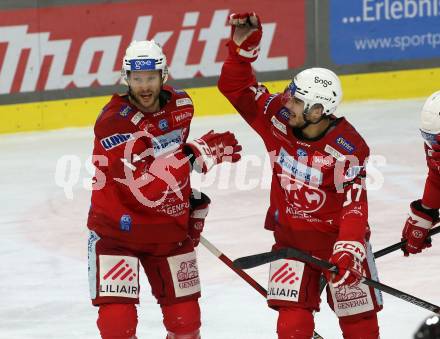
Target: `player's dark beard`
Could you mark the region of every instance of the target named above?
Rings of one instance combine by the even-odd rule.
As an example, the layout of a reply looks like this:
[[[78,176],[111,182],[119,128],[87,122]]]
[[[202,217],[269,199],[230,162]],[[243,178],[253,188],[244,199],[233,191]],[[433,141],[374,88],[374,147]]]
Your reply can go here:
[[[166,105],[169,101],[171,97],[171,93],[167,92],[169,91],[162,90],[162,87],[158,97],[159,103],[159,104],[161,108]],[[128,95],[130,99],[131,100],[135,103],[139,105],[143,106],[136,98],[133,94],[133,93],[130,86],[128,86]]]
[[[337,119],[334,120],[328,116],[327,115],[323,115],[319,120],[320,121],[312,123],[306,120],[305,124],[300,127],[296,128],[292,128],[293,134],[298,138],[304,140],[314,141],[319,140],[325,135],[326,135],[330,128],[331,128],[337,123]],[[328,125],[321,134],[311,139],[307,137],[303,134],[303,130],[308,126],[311,124],[315,124],[323,120],[324,119],[325,119],[329,121]]]

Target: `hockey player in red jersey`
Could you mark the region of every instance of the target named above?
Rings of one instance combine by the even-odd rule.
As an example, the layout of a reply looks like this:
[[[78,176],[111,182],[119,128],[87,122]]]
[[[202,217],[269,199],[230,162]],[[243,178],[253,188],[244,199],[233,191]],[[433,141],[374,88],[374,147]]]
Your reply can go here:
[[[381,309],[382,299],[378,292],[358,282],[362,274],[377,279],[374,261],[367,239],[368,228],[367,219],[368,215],[367,194],[365,185],[366,161],[369,155],[369,147],[351,124],[344,118],[337,118],[333,115],[342,99],[342,91],[339,79],[332,71],[322,68],[311,68],[298,73],[283,93],[269,94],[266,87],[257,82],[250,63],[257,59],[262,31],[261,23],[255,13],[232,14],[229,21],[232,26],[231,38],[228,44],[229,55],[223,66],[218,87],[249,125],[259,134],[273,160],[273,171],[269,207],[264,227],[274,231],[275,242],[273,249],[291,246],[332,262],[339,267],[339,275],[326,277],[330,282],[327,295],[328,301],[338,318],[345,339],[379,339],[377,311]],[[319,282],[322,273],[319,268],[297,260],[283,259],[271,263],[268,290],[268,305],[279,312],[277,327],[278,338],[311,339],[314,328],[313,311],[319,310],[320,299]]]
[[[410,205],[410,209],[409,216],[404,226],[402,233],[402,240],[407,240],[407,244],[402,248],[405,255],[420,253],[424,249],[431,246],[431,240],[428,236],[429,231],[439,220],[440,196],[440,90],[430,96],[426,101],[421,112],[421,121],[420,130],[425,142],[425,152],[428,169],[428,175],[426,179],[424,191],[422,198],[414,201]]]
[[[205,173],[213,166],[223,161],[238,162],[240,148],[232,132],[216,133],[212,131],[198,139],[187,142],[191,121],[194,111],[193,104],[186,92],[164,85],[168,75],[166,58],[161,49],[154,41],[133,41],[127,49],[123,62],[123,77],[128,85],[128,93],[124,95],[114,95],[98,117],[94,128],[95,138],[93,156],[96,172],[88,220],[90,234],[88,247],[90,292],[93,304],[99,306],[98,326],[102,339],[121,339],[136,338],[137,316],[136,305],[139,301],[139,265],[143,267],[151,286],[152,293],[161,307],[168,339],[200,339],[200,313],[198,301],[200,294],[200,285],[194,248],[198,243],[210,201],[205,194],[190,189],[190,169]]]

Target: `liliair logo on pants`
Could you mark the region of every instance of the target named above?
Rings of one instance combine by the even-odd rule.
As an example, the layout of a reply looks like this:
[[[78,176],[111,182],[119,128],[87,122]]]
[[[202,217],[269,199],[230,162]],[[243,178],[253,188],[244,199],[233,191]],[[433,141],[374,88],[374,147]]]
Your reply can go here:
[[[271,281],[278,282],[282,284],[288,283],[289,284],[293,284],[294,282],[299,280],[299,277],[295,276],[296,274],[291,266],[290,268],[288,263],[286,263],[274,273],[271,278]]]
[[[119,278],[119,280],[124,281],[122,280],[128,279],[128,281],[132,281],[136,276],[136,274],[126,261],[123,258],[104,275],[104,280],[111,279],[111,280],[115,280]]]
[[[269,284],[268,289],[268,299],[276,300],[297,301],[299,300],[299,296],[304,269],[304,263],[293,260],[282,259],[271,263]]]
[[[138,262],[137,258],[124,256],[99,255],[100,283],[100,296],[113,296],[137,298],[139,290],[138,285]]]

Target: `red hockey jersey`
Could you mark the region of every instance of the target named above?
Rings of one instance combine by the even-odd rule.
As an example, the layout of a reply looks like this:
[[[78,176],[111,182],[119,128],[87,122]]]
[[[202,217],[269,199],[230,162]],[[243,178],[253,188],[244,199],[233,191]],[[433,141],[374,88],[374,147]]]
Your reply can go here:
[[[428,175],[426,180],[424,192],[422,200],[422,204],[430,208],[435,209],[440,209],[440,163],[432,158],[433,150],[425,144],[425,151],[428,168]]]
[[[289,111],[281,104],[281,94],[270,94],[265,87],[257,83],[250,64],[239,60],[233,56],[229,56],[222,69],[218,85],[219,89],[229,100],[250,126],[261,136],[272,159],[273,169],[270,198],[270,205],[265,227],[274,230],[276,240],[305,249],[322,249],[330,247],[336,239],[363,241],[366,233],[368,212],[365,184],[366,170],[366,160],[369,155],[369,147],[351,124],[343,118],[333,118],[332,128],[321,138],[316,140],[307,140],[303,138],[288,125]]]
[[[96,167],[91,203],[88,220],[88,228],[102,235],[138,245],[156,243],[177,242],[186,238],[189,217],[190,177],[190,163],[181,148],[188,136],[193,112],[193,103],[186,93],[164,85],[161,94],[162,99],[160,111],[153,113],[141,112],[128,100],[128,96],[114,95],[98,117],[94,129],[95,136],[93,156],[93,162]]]

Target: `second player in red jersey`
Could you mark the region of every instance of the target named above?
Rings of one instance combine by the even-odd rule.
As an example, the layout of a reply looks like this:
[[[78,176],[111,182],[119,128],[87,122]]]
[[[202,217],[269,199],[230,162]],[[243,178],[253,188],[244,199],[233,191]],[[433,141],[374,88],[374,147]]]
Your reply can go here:
[[[261,23],[255,14],[244,13],[231,15],[232,35],[228,43],[229,55],[223,66],[218,87],[245,120],[260,136],[273,160],[273,172],[270,196],[270,203],[264,227],[273,230],[275,239],[274,249],[292,246],[332,262],[339,267],[339,275],[326,277],[329,281],[328,301],[338,317],[345,338],[378,339],[379,333],[376,313],[381,307],[381,296],[371,288],[359,283],[361,274],[377,279],[374,261],[368,242],[368,210],[366,186],[366,163],[369,156],[369,147],[353,126],[343,117],[337,119],[334,115],[342,98],[342,91],[339,79],[331,70],[320,68],[311,68],[298,73],[283,93],[270,94],[265,86],[257,82],[250,63],[257,59],[262,31]],[[279,312],[277,330],[279,339],[294,338],[311,338],[314,330],[313,311],[318,310],[320,301],[319,291],[320,269],[298,260],[279,260],[271,263],[268,292],[268,304]]]
[[[414,201],[410,205],[410,209],[409,216],[402,232],[402,239],[407,240],[407,244],[403,248],[405,256],[418,253],[427,247],[431,247],[431,240],[428,236],[429,231],[439,220],[440,198],[440,90],[430,96],[426,101],[421,112],[421,117],[420,130],[425,142],[424,149],[428,170],[428,174],[425,183],[424,192],[422,198]]]

